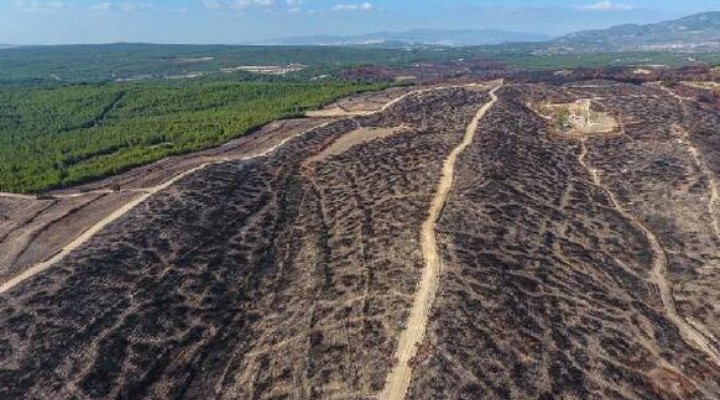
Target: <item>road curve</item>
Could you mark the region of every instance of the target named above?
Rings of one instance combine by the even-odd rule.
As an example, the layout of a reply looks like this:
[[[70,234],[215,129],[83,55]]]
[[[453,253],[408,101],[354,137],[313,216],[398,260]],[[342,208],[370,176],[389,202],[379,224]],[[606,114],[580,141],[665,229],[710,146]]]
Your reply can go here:
[[[502,82],[490,91],[491,101],[481,107],[466,129],[463,141],[453,149],[443,163],[442,174],[435,194],[431,202],[427,219],[423,222],[420,233],[420,243],[425,265],[414,298],[413,305],[404,330],[401,334],[394,357],[396,363],[387,378],[385,387],[378,397],[383,400],[399,400],[404,399],[412,377],[412,369],[410,363],[425,335],[429,315],[439,284],[439,275],[441,268],[441,261],[438,248],[435,228],[450,191],[453,182],[455,165],[458,157],[472,142],[479,123],[488,111],[494,106],[498,99],[495,93],[502,85]]]

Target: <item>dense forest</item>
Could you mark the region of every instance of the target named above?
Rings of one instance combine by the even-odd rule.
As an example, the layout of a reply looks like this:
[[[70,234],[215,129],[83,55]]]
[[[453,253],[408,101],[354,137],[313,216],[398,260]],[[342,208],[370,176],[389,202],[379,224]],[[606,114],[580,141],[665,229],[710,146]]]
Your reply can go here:
[[[168,156],[218,145],[275,119],[292,116],[354,92],[379,89],[381,85],[343,83],[332,80],[319,82],[212,80],[203,79],[171,82],[157,81],[138,83],[82,84],[27,88],[6,88],[0,91],[0,191],[35,192],[69,185],[112,174]]]

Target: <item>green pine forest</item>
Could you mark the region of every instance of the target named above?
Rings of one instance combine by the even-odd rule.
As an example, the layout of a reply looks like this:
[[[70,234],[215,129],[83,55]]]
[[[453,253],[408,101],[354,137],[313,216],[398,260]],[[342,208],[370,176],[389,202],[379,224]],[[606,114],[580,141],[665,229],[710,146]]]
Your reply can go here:
[[[159,81],[140,83],[82,84],[33,87],[11,87],[0,90],[0,191],[35,193],[80,183],[110,175],[172,155],[180,154],[219,145],[276,119],[291,117],[305,110],[319,107],[337,98],[361,91],[381,89],[380,84],[354,84],[332,80],[321,82],[285,81],[201,80],[170,83]]]

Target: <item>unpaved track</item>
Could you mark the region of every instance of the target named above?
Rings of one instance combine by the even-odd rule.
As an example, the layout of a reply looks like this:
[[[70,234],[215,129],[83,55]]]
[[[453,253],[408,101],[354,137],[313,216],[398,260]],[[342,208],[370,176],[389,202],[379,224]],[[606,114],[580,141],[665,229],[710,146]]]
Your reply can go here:
[[[238,159],[222,158],[208,162],[186,171],[159,185],[149,188],[135,190],[143,194],[139,197],[130,201],[94,225],[68,244],[59,252],[45,261],[34,265],[6,282],[0,286],[0,294],[3,294],[28,279],[50,268],[55,264],[63,259],[70,253],[78,248],[90,240],[95,235],[108,225],[115,221],[155,194],[166,189],[181,179],[210,165],[231,161],[240,161],[263,157],[273,152],[282,146],[288,141],[309,131],[305,131],[293,136],[288,137],[272,147],[260,153]],[[336,121],[331,121],[312,129],[318,129],[328,125]]]
[[[491,101],[481,107],[466,129],[463,141],[453,149],[444,162],[441,177],[434,197],[431,202],[428,217],[422,225],[420,234],[421,248],[425,264],[414,299],[412,308],[404,330],[401,334],[395,356],[396,364],[388,376],[384,388],[378,398],[385,400],[397,400],[404,399],[410,383],[412,374],[412,368],[409,363],[415,355],[418,347],[424,338],[429,315],[439,284],[439,275],[441,268],[441,262],[435,232],[435,228],[450,191],[453,182],[455,165],[458,157],[472,142],[480,121],[497,101],[496,91],[503,85],[501,81],[498,86],[490,91]]]
[[[161,185],[148,189],[139,197],[130,201],[91,227],[64,247],[62,250],[50,258],[29,268],[6,282],[0,288],[0,294],[7,292],[19,284],[37,274],[46,270],[67,256],[69,253],[78,248],[88,241],[96,234],[105,227],[127,213],[131,210],[154,194],[165,189],[180,179],[209,165],[208,163],[187,171],[169,180]]]
[[[28,279],[50,268],[56,263],[64,259],[67,255],[87,242],[98,232],[130,211],[153,195],[167,188],[179,180],[210,165],[231,161],[240,161],[263,157],[273,152],[289,141],[310,131],[327,126],[338,121],[332,120],[311,129],[286,138],[272,147],[260,153],[240,158],[218,158],[188,170],[159,185],[148,188],[134,189],[130,191],[142,193],[142,195],[126,204],[91,227],[65,246],[61,251],[44,261],[34,265],[21,273],[15,276],[0,286],[0,294],[3,294]],[[468,87],[483,86],[478,84],[469,84],[467,85],[437,87],[412,91],[390,101],[377,110],[369,112],[365,115],[379,114],[411,95],[454,87]],[[77,197],[90,194],[109,193],[109,190],[101,189],[76,194],[60,195],[60,197]],[[5,196],[23,198],[35,198],[31,196],[0,192],[0,196]]]
[[[306,113],[307,117],[330,118],[328,117],[343,118],[370,116],[380,113],[386,110],[410,96],[420,94],[446,89],[457,88],[481,88],[488,87],[484,84],[476,83],[469,83],[471,84],[452,85],[436,86],[410,91],[386,103],[380,108],[376,110],[360,111],[349,111],[335,112],[334,109],[313,111]],[[495,81],[487,83],[492,85]]]
[[[20,194],[4,192],[0,192],[0,197],[13,198],[18,199],[22,199],[35,200],[36,198],[35,196]]]
[[[603,184],[597,170],[589,166],[585,160],[588,153],[585,139],[580,140],[581,150],[578,160],[591,176],[594,184],[604,192],[608,197],[616,211],[642,231],[650,244],[653,255],[653,267],[651,273],[651,280],[658,288],[665,311],[665,315],[678,330],[686,343],[706,354],[716,365],[720,366],[720,353],[706,336],[686,321],[678,312],[673,293],[672,284],[667,277],[668,258],[665,250],[657,236],[638,219],[623,208],[611,190]]]
[[[681,143],[687,146],[689,151],[693,158],[696,165],[708,181],[709,192],[708,211],[715,236],[720,241],[720,221],[717,215],[720,210],[718,210],[717,205],[720,198],[717,181],[715,178],[714,174],[702,159],[699,150],[690,141],[688,132],[684,130],[680,139]]]

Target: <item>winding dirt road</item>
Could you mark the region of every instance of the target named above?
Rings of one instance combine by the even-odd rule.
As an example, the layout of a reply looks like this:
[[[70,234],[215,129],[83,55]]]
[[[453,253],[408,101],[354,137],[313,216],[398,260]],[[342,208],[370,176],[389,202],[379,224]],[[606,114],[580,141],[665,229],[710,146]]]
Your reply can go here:
[[[597,170],[588,165],[585,159],[588,153],[585,139],[580,140],[581,152],[578,159],[583,168],[591,175],[594,184],[604,192],[608,197],[616,211],[642,231],[650,244],[653,255],[653,267],[651,273],[651,280],[658,288],[667,318],[678,330],[686,343],[706,354],[716,365],[720,366],[720,353],[705,335],[689,323],[679,314],[673,294],[672,284],[667,277],[668,260],[666,252],[657,236],[632,214],[624,209],[610,189],[603,184]]]
[[[183,172],[159,185],[152,187],[126,190],[142,194],[137,198],[132,200],[113,212],[78,236],[52,257],[31,267],[7,281],[0,286],[0,295],[9,291],[26,280],[50,268],[69,254],[87,242],[95,235],[107,226],[118,219],[155,194],[167,188],[181,179],[208,166],[229,161],[240,161],[263,157],[270,154],[291,140],[315,129],[319,129],[337,121],[332,120],[311,129],[286,138],[265,151],[245,157],[235,158],[226,158],[220,157]],[[463,85],[426,88],[415,90],[404,94],[386,103],[379,110],[369,111],[366,115],[371,115],[383,112],[403,100],[412,95],[454,87],[469,87],[484,86],[481,84],[469,84]],[[111,194],[112,190],[100,189],[78,193],[57,195],[58,198],[68,198],[107,193]],[[35,198],[32,196],[0,192],[0,196],[23,198]]]
[[[151,188],[145,190],[142,195],[137,198],[130,201],[94,225],[68,244],[58,253],[43,262],[36,264],[4,283],[0,288],[0,294],[5,293],[24,281],[46,270],[64,258],[71,252],[90,240],[96,234],[105,227],[119,218],[146,200],[155,193],[165,189],[182,178],[192,173],[204,168],[213,163],[207,163],[185,172],[167,181],[161,185]]]
[[[34,265],[6,282],[0,286],[0,295],[12,289],[26,280],[48,269],[87,242],[104,228],[118,219],[155,194],[166,189],[181,179],[208,166],[230,161],[240,161],[263,157],[268,155],[281,147],[290,140],[309,131],[305,131],[296,135],[286,138],[272,147],[260,153],[236,159],[222,158],[208,162],[186,171],[174,177],[159,185],[153,187],[133,190],[142,193],[142,195],[130,201],[85,231],[79,236],[69,243],[58,253],[46,260]],[[330,121],[312,129],[318,129],[328,125],[336,121]],[[104,190],[81,193],[85,195],[92,193],[104,192]]]
[[[702,159],[699,151],[690,141],[688,137],[688,132],[684,130],[684,134],[680,141],[687,146],[689,151],[693,158],[696,165],[708,181],[709,192],[708,207],[708,211],[715,236],[720,240],[720,221],[717,215],[718,211],[717,205],[720,200],[718,185],[713,173],[707,165]]]
[[[428,217],[422,225],[420,233],[421,248],[425,264],[414,299],[412,308],[404,330],[401,334],[395,356],[396,364],[388,376],[384,388],[378,398],[385,400],[399,400],[404,399],[409,386],[412,375],[412,369],[410,362],[417,352],[417,348],[424,338],[429,315],[439,284],[439,276],[441,268],[441,264],[435,231],[435,227],[446,202],[453,182],[455,165],[458,157],[472,142],[479,123],[488,111],[494,106],[498,99],[495,93],[502,85],[501,81],[498,86],[490,91],[491,101],[481,107],[466,129],[463,141],[454,148],[443,163],[442,174],[434,197],[431,202]]]

